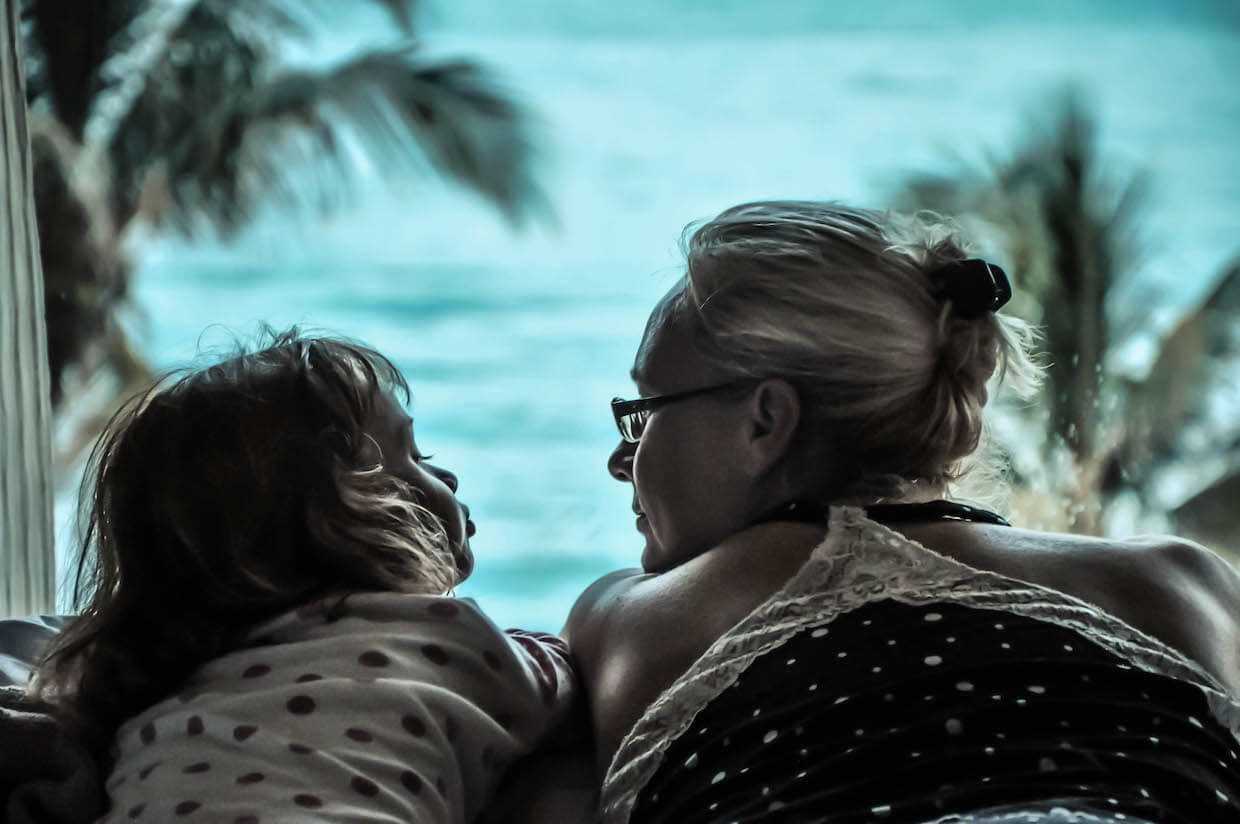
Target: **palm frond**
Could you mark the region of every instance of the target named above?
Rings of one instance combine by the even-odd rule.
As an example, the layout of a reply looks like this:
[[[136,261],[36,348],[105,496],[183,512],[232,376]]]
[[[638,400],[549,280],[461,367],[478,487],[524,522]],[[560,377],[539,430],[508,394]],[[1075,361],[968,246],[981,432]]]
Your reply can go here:
[[[87,3],[76,0],[23,0],[22,12],[28,100],[32,103],[38,102],[54,113],[75,140],[82,140],[94,97],[101,88],[100,71],[111,53],[113,41],[141,15],[144,3],[134,0],[93,0]]]
[[[1233,319],[1240,315],[1240,257],[1231,262],[1204,300],[1201,311],[1208,314],[1218,322],[1229,318]]]
[[[234,0],[209,0],[249,16],[253,22],[264,28],[274,28],[281,34],[308,35],[323,24],[334,25],[355,10],[356,3],[345,4],[337,0],[260,0],[242,5]],[[421,4],[420,0],[367,0],[373,5],[385,12],[400,35],[407,38],[413,35],[416,29],[416,16]]]
[[[978,189],[967,169],[960,169],[957,174],[922,172],[912,174],[901,183],[895,195],[895,207],[908,210],[928,210],[944,214],[953,215],[974,211],[977,206]]]
[[[402,32],[408,35],[412,35],[415,29],[415,12],[420,4],[415,0],[373,0],[385,9]]]
[[[140,12],[108,43],[109,57],[100,72],[101,87],[96,94],[85,130],[85,143],[109,147],[122,127],[140,105],[150,86],[175,78],[179,80],[210,64],[220,56],[249,58],[250,66],[270,58],[263,46],[264,33],[274,31],[281,33],[303,33],[305,28],[278,3],[254,2],[239,4],[208,0],[159,0],[143,4]]]
[[[1235,442],[1240,435],[1240,424],[1234,417],[1234,404],[1240,402],[1240,386],[1235,377],[1240,357],[1240,260],[1235,261],[1221,273],[1213,289],[1195,309],[1184,316],[1171,332],[1161,340],[1152,366],[1144,379],[1130,386],[1123,440],[1117,457],[1130,477],[1144,479],[1158,466],[1198,460],[1202,451],[1217,452],[1219,443]],[[1220,404],[1219,399],[1229,395],[1234,403]]]
[[[280,41],[287,37],[308,38],[313,34],[315,21],[340,12],[340,4],[317,0],[248,0],[242,4],[231,0],[104,0],[99,7],[112,8],[112,17],[124,25],[113,25],[92,44],[106,43],[107,62],[100,67],[99,83],[87,126],[88,141],[107,145],[139,98],[153,74],[168,60],[185,64],[193,60],[183,52],[194,47],[203,36],[218,38],[220,31],[227,31],[235,41],[270,59],[278,50]],[[413,35],[416,0],[371,0],[388,12],[405,38]],[[35,0],[48,5],[71,3],[75,0]]]
[[[1113,311],[1108,301],[1117,283],[1126,280],[1141,244],[1137,229],[1147,187],[1146,177],[1139,172],[1117,184],[1109,175],[1099,154],[1095,119],[1081,92],[1070,88],[1056,91],[1036,109],[1014,150],[992,156],[985,173],[964,167],[952,175],[914,175],[904,184],[902,201],[912,206],[975,215],[998,229],[1023,299],[1014,300],[1013,309],[1044,328],[1049,361],[1047,397],[1050,409],[1048,448],[1062,440],[1078,458],[1089,459],[1099,447],[1097,427],[1099,405],[1106,390],[1102,380],[1106,357],[1113,338]]]
[[[98,69],[88,117],[80,130],[84,143],[107,156],[115,176],[112,207],[116,224],[123,228],[136,212],[147,175],[180,143],[183,134],[194,129],[200,114],[214,110],[221,96],[245,96],[271,79],[283,45],[290,38],[309,38],[341,11],[341,5],[323,0],[257,0],[241,4],[226,0],[101,0],[101,6],[124,7],[124,26],[111,26],[107,60]],[[405,34],[411,33],[416,0],[372,0],[373,4],[387,11]],[[63,0],[33,0],[40,3],[67,2]]]
[[[40,236],[40,259],[43,278],[48,353],[53,404],[59,407],[70,366],[87,367],[93,343],[110,330],[116,310],[126,302],[130,267],[116,244],[103,194],[86,186],[73,174],[80,148],[62,125],[52,117],[35,114],[30,119],[30,141],[33,164],[35,212]]]
[[[329,209],[345,196],[356,168],[354,150],[385,175],[428,165],[480,194],[516,222],[547,208],[545,196],[533,177],[534,151],[530,136],[530,119],[524,108],[503,92],[491,71],[466,60],[438,61],[422,60],[408,49],[361,54],[329,70],[291,72],[239,94],[221,95],[212,111],[200,112],[193,125],[167,154],[162,176],[168,187],[167,209],[159,217],[182,232],[193,232],[202,215],[226,235],[250,220],[258,203],[275,199],[297,209],[305,206],[305,175],[319,163],[320,207]],[[290,163],[291,154],[300,154],[304,163]]]
[[[198,119],[224,96],[246,93],[266,78],[271,58],[264,42],[251,35],[247,28],[218,4],[205,0],[171,4],[153,4],[146,14],[128,29],[107,73],[106,88],[97,95],[86,134],[89,149],[105,155],[112,172],[111,207],[118,231],[123,230],[137,211],[143,187],[150,174],[183,139],[183,134],[194,129]]]
[[[1240,513],[1234,504],[1240,497],[1240,468],[1235,468],[1210,484],[1175,509],[1171,514],[1177,531],[1203,543],[1225,555],[1233,564],[1240,563]]]

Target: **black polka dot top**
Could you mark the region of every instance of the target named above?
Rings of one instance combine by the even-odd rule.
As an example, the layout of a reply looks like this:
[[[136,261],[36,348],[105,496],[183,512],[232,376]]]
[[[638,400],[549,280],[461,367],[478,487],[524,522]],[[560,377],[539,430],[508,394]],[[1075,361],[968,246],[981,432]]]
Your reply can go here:
[[[638,792],[628,820],[645,824],[705,822],[889,822],[1034,822],[1174,822],[1178,824],[1240,823],[1240,744],[1209,706],[1208,694],[1188,681],[1141,667],[1068,626],[1004,610],[950,602],[904,603],[877,592],[861,605],[827,620],[802,619],[794,633],[756,657],[683,724]]]

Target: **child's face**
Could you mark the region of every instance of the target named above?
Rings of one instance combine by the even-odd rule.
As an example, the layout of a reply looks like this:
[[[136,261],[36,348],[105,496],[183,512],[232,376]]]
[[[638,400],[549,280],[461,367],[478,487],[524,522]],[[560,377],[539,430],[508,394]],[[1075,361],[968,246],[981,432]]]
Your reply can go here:
[[[475,528],[469,517],[469,510],[457,500],[455,494],[459,482],[453,473],[427,462],[419,451],[414,438],[412,420],[390,394],[384,393],[377,399],[368,431],[382,452],[382,462],[385,470],[405,481],[421,493],[420,503],[441,520],[446,531],[450,546],[463,579],[472,571],[473,557],[468,538],[474,534]]]

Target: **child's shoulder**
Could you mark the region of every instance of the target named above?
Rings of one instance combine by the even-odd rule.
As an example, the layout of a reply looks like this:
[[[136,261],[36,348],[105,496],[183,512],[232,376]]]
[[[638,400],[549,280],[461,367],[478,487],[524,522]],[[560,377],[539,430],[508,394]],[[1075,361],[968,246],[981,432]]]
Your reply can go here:
[[[471,598],[388,592],[342,592],[320,597],[273,617],[254,627],[246,636],[245,645],[262,646],[327,637],[357,634],[377,635],[412,632],[419,635],[438,631],[451,635],[473,634],[495,636],[503,633]]]
[[[385,622],[404,622],[446,627],[459,626],[496,633],[501,631],[473,599],[442,595],[383,592],[367,592],[326,599],[330,611],[334,601],[339,602],[336,608],[338,616],[381,624]]]
[[[538,680],[548,655],[567,658],[567,652],[536,638],[517,637],[500,629],[472,600],[452,597],[384,592],[332,593],[287,611],[255,627],[232,651],[203,665],[192,680],[213,690],[244,692],[267,687],[268,675],[302,673],[312,660],[315,680],[343,679],[368,683],[376,678],[431,684],[470,691],[500,689],[512,678]],[[548,648],[546,652],[530,650],[535,645]]]
[[[489,681],[530,675],[540,680],[549,669],[571,669],[568,648],[558,637],[545,633],[501,629],[471,598],[384,592],[336,593],[316,599],[264,622],[249,633],[234,654],[243,655],[261,648],[264,655],[298,659],[365,658],[364,664],[384,660],[399,668],[451,677],[454,672]]]

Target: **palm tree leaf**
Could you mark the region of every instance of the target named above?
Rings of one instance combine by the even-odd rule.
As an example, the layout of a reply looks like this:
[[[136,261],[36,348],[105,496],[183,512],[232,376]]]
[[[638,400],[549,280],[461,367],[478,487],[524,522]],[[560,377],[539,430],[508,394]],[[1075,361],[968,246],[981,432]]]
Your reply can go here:
[[[1185,315],[1171,332],[1160,341],[1158,351],[1146,378],[1130,388],[1122,455],[1130,475],[1142,476],[1158,463],[1174,463],[1195,457],[1192,443],[1186,443],[1184,435],[1191,427],[1204,431],[1198,439],[1211,452],[1240,435],[1240,425],[1233,414],[1213,415],[1221,395],[1227,393],[1240,401],[1240,388],[1235,377],[1240,348],[1237,320],[1240,315],[1240,260],[1236,260],[1221,274],[1214,288],[1194,310]]]
[[[60,406],[69,366],[83,367],[92,360],[94,344],[112,328],[117,310],[126,302],[129,271],[128,263],[114,242],[104,195],[73,175],[81,149],[55,117],[34,113],[30,120],[30,143],[33,166],[35,212],[41,241],[39,249],[43,284],[48,355],[53,405]]]
[[[407,35],[412,35],[415,29],[414,20],[414,15],[419,3],[415,0],[375,0],[373,1],[384,7],[398,27]]]
[[[229,0],[105,0],[97,4],[123,25],[109,27],[92,45],[106,42],[108,59],[100,74],[102,84],[90,115],[94,142],[108,143],[137,100],[153,72],[169,59],[172,50],[192,48],[203,34],[217,37],[220,31],[228,31],[235,40],[270,57],[278,49],[277,40],[288,36],[306,38],[314,34],[314,21],[340,14],[341,4],[322,0],[248,0],[242,4]],[[404,36],[413,36],[416,0],[371,0],[388,12]],[[34,0],[49,6],[68,3],[76,6],[78,0]]]
[[[529,118],[524,108],[503,92],[490,71],[466,60],[432,61],[419,59],[408,49],[364,53],[326,71],[292,71],[241,94],[221,96],[214,110],[202,113],[166,158],[165,176],[171,206],[161,217],[182,231],[192,232],[201,214],[226,235],[248,221],[259,201],[281,200],[294,208],[305,207],[307,171],[315,169],[289,160],[291,155],[302,155],[306,164],[321,163],[319,206],[330,209],[347,195],[358,152],[384,174],[429,165],[480,194],[515,222],[546,209],[546,198],[533,176],[534,157]]]
[[[1110,301],[1114,285],[1129,273],[1140,243],[1136,229],[1147,186],[1145,176],[1139,173],[1117,184],[1106,176],[1098,153],[1096,121],[1082,94],[1071,87],[1054,92],[1047,103],[1036,108],[1015,149],[991,158],[983,175],[966,168],[951,176],[916,175],[904,186],[905,202],[915,207],[976,215],[999,230],[1011,268],[1019,273],[1022,296],[1013,308],[1046,329],[1045,344],[1049,356],[1047,401],[1050,406],[1048,447],[1054,449],[1061,439],[1079,459],[1090,460],[1099,444],[1097,407],[1108,391],[1102,380],[1104,363],[1116,324]]]
[[[106,155],[114,173],[112,205],[116,226],[124,228],[136,212],[142,191],[152,172],[198,123],[200,116],[217,108],[221,97],[234,96],[245,98],[272,78],[282,39],[313,35],[316,15],[329,24],[332,13],[339,17],[341,5],[321,0],[260,0],[240,4],[226,0],[127,0],[132,9],[127,24],[110,39],[108,60],[101,68],[88,120],[81,130],[87,143]],[[412,25],[417,0],[371,0],[390,14],[406,33]],[[119,5],[126,0],[102,0]],[[40,2],[66,2],[62,0],[36,0]]]
[[[140,14],[144,4],[136,0],[23,0],[22,12],[28,100],[43,100],[74,138],[80,142],[90,113],[92,100],[101,87],[100,70],[111,52],[112,43]]]
[[[137,211],[142,189],[151,171],[179,143],[203,111],[215,105],[220,97],[233,93],[244,94],[266,77],[270,60],[266,47],[241,26],[211,2],[198,0],[167,9],[167,4],[158,4],[128,29],[117,55],[110,59],[105,81],[106,88],[97,95],[85,136],[93,153],[105,154],[112,172],[111,205],[115,225],[120,232]]]
[[[172,67],[182,73],[206,60],[215,59],[231,50],[249,52],[254,59],[269,59],[271,38],[288,35],[309,36],[310,28],[283,0],[252,0],[243,4],[222,0],[149,0],[138,5],[139,11],[108,43],[108,60],[100,68],[100,87],[94,99],[85,132],[87,142],[107,147],[153,82]]]
[[[1177,531],[1210,546],[1224,555],[1234,564],[1240,564],[1240,513],[1234,504],[1240,497],[1240,467],[1235,467],[1195,494],[1171,512]]]
[[[1240,257],[1231,262],[1203,302],[1201,311],[1211,315],[1214,323],[1234,322],[1235,318],[1240,315]]]
[[[935,173],[918,173],[911,175],[901,183],[895,195],[895,205],[899,208],[906,208],[912,210],[927,210],[953,215],[975,210],[977,192],[969,181],[963,180],[963,171],[961,176]]]

